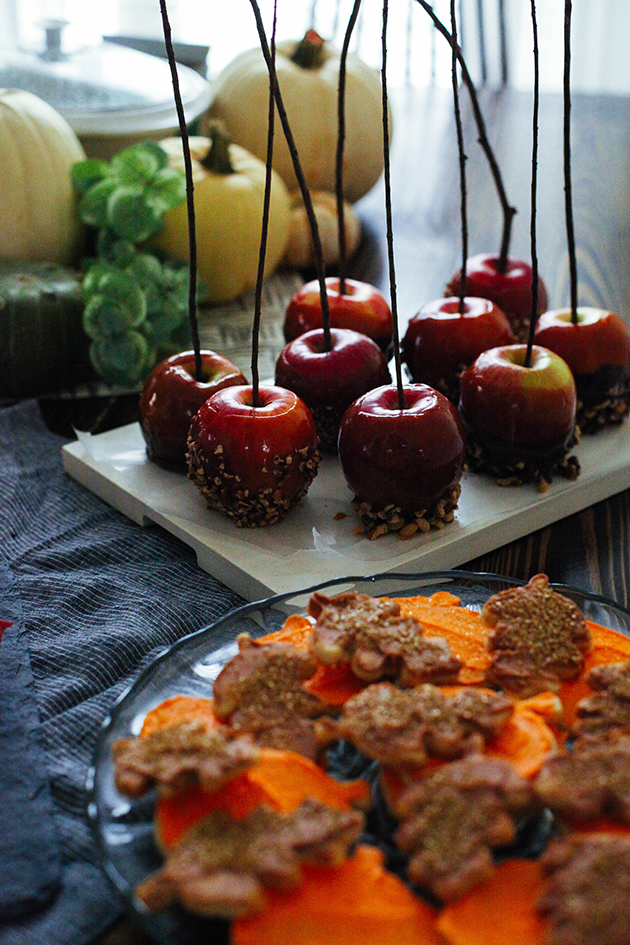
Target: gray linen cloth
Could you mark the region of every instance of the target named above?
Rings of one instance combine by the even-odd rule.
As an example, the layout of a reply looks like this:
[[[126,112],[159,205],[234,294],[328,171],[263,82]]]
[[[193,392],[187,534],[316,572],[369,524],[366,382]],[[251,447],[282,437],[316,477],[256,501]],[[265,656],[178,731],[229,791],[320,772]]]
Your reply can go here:
[[[100,726],[112,702],[148,662],[169,645],[243,603],[239,597],[200,569],[188,548],[157,527],[140,528],[70,479],[61,468],[61,447],[64,440],[47,431],[34,401],[0,409],[0,619],[11,623],[0,643],[0,945],[87,945],[120,915],[123,906],[101,869],[86,821],[84,783]]]

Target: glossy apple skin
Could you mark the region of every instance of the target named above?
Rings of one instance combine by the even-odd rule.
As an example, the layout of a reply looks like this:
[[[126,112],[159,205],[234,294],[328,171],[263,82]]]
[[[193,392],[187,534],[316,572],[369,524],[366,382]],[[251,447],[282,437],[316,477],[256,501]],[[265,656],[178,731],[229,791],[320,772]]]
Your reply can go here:
[[[225,514],[240,527],[255,527],[269,525],[281,519],[305,494],[317,472],[319,457],[315,424],[307,407],[294,393],[273,385],[260,386],[259,406],[253,407],[253,387],[246,385],[225,388],[215,394],[201,406],[191,422],[188,440],[188,475],[206,498],[208,506]]]
[[[537,345],[532,347],[532,366],[524,367],[526,345],[500,346],[482,353],[463,375],[461,382],[460,410],[465,422],[470,428],[490,435],[508,446],[518,445],[543,450],[565,440],[572,434],[575,424],[577,401],[575,383],[568,365],[556,354]]]
[[[392,314],[388,303],[380,291],[369,284],[346,278],[346,292],[342,296],[339,292],[339,279],[335,277],[326,277],[326,287],[332,327],[351,329],[371,337],[384,351],[392,341]],[[311,330],[322,326],[321,302],[319,280],[314,280],[305,284],[295,293],[290,301],[285,314],[284,335],[287,342]]]
[[[201,405],[218,390],[228,386],[247,384],[246,379],[238,367],[227,358],[212,351],[205,350],[201,352],[204,381],[197,381],[195,377],[195,359],[193,351],[179,352],[159,363],[148,376],[142,391],[139,404],[140,422],[147,449],[148,459],[168,469],[186,471],[186,442],[191,420]]]
[[[410,516],[426,509],[431,515],[441,498],[447,495],[458,485],[464,468],[465,445],[462,423],[455,408],[447,398],[427,385],[415,384],[404,387],[405,410],[399,410],[397,385],[382,386],[366,393],[348,408],[342,420],[339,437],[339,458],[346,483],[360,500],[369,503],[375,509],[382,509],[392,503]]]
[[[468,367],[480,353],[490,348],[513,343],[515,338],[508,319],[496,304],[485,298],[465,297],[463,312],[459,313],[460,301],[457,296],[432,301],[426,304],[410,321],[402,343],[402,356],[409,369],[413,381],[427,384],[439,390],[453,400],[458,396],[459,376],[464,368]]]
[[[620,316],[611,312],[590,307],[579,307],[577,311],[578,321],[573,325],[570,309],[562,309],[545,312],[540,318],[535,331],[536,342],[556,352],[567,362],[574,375],[579,401],[587,408],[597,404],[611,395],[616,396],[627,394],[630,371],[630,328]]]
[[[520,338],[531,317],[532,304],[531,289],[533,275],[531,265],[508,255],[506,269],[502,274],[497,267],[499,256],[492,254],[479,254],[468,258],[466,268],[466,294],[489,299],[499,306],[508,318],[516,335]],[[538,315],[548,309],[548,294],[543,281],[539,276],[538,283]],[[460,295],[461,268],[448,284],[444,295],[455,296]]]
[[[365,335],[348,329],[332,329],[330,333],[332,348],[325,351],[323,329],[315,329],[300,336],[287,344],[278,358],[275,373],[276,384],[294,391],[309,407],[318,428],[321,448],[329,452],[336,451],[339,423],[346,408],[360,396],[373,388],[389,383],[391,379],[385,355],[376,343]]]

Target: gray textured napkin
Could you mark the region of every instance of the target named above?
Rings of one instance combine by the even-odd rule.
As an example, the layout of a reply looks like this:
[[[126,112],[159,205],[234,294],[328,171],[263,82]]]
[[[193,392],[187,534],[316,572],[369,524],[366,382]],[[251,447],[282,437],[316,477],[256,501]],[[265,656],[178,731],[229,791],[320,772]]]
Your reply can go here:
[[[42,810],[42,831],[27,857],[12,831],[13,817],[0,820],[0,945],[85,945],[119,916],[122,906],[101,869],[86,821],[84,784],[100,725],[114,699],[149,661],[171,643],[243,603],[235,594],[197,567],[192,551],[157,527],[139,528],[66,476],[61,467],[62,439],[47,432],[34,401],[0,410],[0,619],[11,622],[0,645],[2,698],[0,767],[6,766],[6,745],[16,746],[26,738],[34,764],[27,780],[0,779],[0,808],[26,792],[23,822]],[[10,874],[18,860],[34,885],[13,882]],[[26,707],[18,719],[11,714],[12,702]]]

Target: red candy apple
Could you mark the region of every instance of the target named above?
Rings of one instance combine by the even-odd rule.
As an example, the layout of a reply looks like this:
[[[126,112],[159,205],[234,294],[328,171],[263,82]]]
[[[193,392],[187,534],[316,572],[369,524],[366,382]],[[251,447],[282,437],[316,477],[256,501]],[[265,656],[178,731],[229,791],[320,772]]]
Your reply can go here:
[[[572,322],[570,309],[555,310],[543,313],[537,324],[535,335],[537,343],[554,351],[566,361],[573,372],[578,395],[578,423],[582,431],[595,432],[607,425],[620,422],[628,413],[630,401],[630,327],[618,314],[590,307],[578,307],[577,312],[577,323]]]
[[[392,339],[392,313],[384,296],[374,287],[368,284],[350,279],[345,280],[346,294],[339,293],[339,277],[328,277],[325,281],[332,327],[348,328],[366,335],[374,340],[385,351]],[[313,280],[300,288],[293,296],[286,310],[284,326],[285,340],[289,341],[313,329],[322,327],[322,313],[319,280]]]
[[[532,311],[532,266],[508,255],[505,271],[500,271],[498,265],[499,255],[481,254],[468,258],[466,266],[466,295],[490,299],[501,308],[506,315],[517,337],[523,341]],[[461,289],[461,268],[446,286],[445,296],[459,296]],[[541,278],[538,278],[538,301],[537,310],[539,314],[545,311],[548,306],[547,290]]]
[[[224,356],[205,349],[201,354],[203,379],[199,381],[195,376],[195,356],[193,351],[180,352],[166,359],[155,367],[145,382],[139,403],[140,421],[150,460],[166,468],[186,471],[186,443],[190,422],[202,403],[218,390],[227,386],[245,384],[246,379],[237,366]]]
[[[275,383],[294,391],[307,405],[317,425],[321,448],[329,452],[336,451],[339,426],[343,413],[352,402],[372,388],[389,383],[391,379],[385,355],[373,340],[355,330],[333,328],[330,332],[331,348],[326,351],[323,329],[315,329],[300,336],[287,344],[281,353],[276,364]]]
[[[577,461],[565,456],[575,442],[576,392],[574,380],[568,365],[556,354],[539,346],[533,346],[530,366],[525,366],[527,345],[500,346],[482,353],[461,377],[460,411],[467,431],[468,460],[471,470],[490,472],[507,485],[534,480],[543,490],[556,472],[574,479],[578,471]]]
[[[355,494],[360,517],[369,537],[375,537],[389,530],[400,530],[404,538],[419,528],[425,531],[433,525],[439,527],[452,520],[460,491],[459,483],[464,467],[465,445],[462,424],[456,409],[446,397],[426,385],[416,384],[403,387],[404,409],[400,410],[397,385],[382,386],[363,395],[348,408],[341,423],[338,448],[342,472],[349,487]]]
[[[432,301],[425,305],[410,321],[402,343],[402,354],[411,374],[413,381],[427,384],[439,390],[454,401],[458,400],[459,378],[463,370],[470,365],[481,352],[489,348],[512,343],[515,339],[510,324],[502,310],[494,303],[484,298],[465,297],[461,314],[459,298],[451,297]]]
[[[249,386],[228,387],[216,393],[200,407],[192,421],[188,438],[188,475],[204,496],[209,507],[223,513],[241,527],[265,526],[276,522],[305,495],[316,474],[320,457],[317,448],[317,435],[314,422],[307,407],[294,393],[272,385],[266,385],[259,388],[259,406],[254,406],[253,388]]]

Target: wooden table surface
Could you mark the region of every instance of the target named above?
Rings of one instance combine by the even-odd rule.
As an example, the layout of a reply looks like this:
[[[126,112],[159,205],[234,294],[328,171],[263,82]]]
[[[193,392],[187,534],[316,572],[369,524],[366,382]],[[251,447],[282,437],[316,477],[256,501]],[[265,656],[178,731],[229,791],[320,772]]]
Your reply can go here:
[[[443,294],[443,286],[460,263],[460,246],[458,165],[450,94],[445,90],[399,90],[394,97],[394,137],[392,173],[397,296],[402,333],[409,318],[427,301]],[[630,99],[598,96],[575,96],[572,109],[573,187],[580,282],[579,303],[612,309],[630,320]],[[470,570],[491,571],[524,579],[544,570],[552,580],[598,593],[630,606],[630,492],[624,492],[540,531],[465,564]],[[562,97],[548,94],[541,100],[538,208],[538,243],[540,271],[548,287],[551,307],[567,306],[569,297],[562,169]],[[506,90],[484,92],[481,99],[489,133],[503,173],[509,199],[518,209],[511,248],[513,256],[530,258],[530,202],[532,96]],[[487,165],[478,144],[472,118],[464,97],[470,224],[470,253],[498,252],[501,232],[500,210]],[[97,432],[137,418],[137,396],[71,402],[45,401],[40,405],[50,428],[68,434],[71,424]],[[381,183],[357,207],[367,232],[350,274],[390,291],[386,268],[383,191]],[[147,941],[126,921],[102,938],[100,945],[122,945]]]

